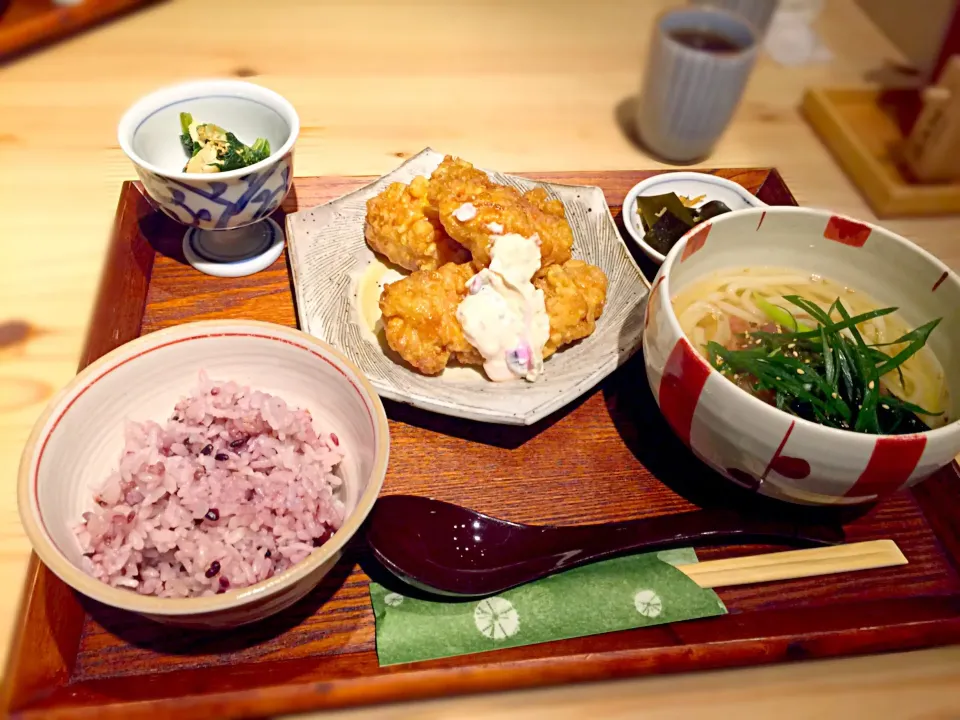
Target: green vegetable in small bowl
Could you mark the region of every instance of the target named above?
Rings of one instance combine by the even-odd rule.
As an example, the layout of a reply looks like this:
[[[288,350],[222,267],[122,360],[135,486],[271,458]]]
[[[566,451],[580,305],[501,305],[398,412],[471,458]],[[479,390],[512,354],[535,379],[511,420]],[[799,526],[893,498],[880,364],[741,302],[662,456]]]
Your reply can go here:
[[[181,112],[180,116],[181,130],[180,140],[188,159],[183,171],[189,173],[206,173],[225,172],[249,166],[266,159],[270,154],[270,143],[264,138],[258,138],[251,147],[243,144],[235,135],[212,123],[195,123],[191,113]]]

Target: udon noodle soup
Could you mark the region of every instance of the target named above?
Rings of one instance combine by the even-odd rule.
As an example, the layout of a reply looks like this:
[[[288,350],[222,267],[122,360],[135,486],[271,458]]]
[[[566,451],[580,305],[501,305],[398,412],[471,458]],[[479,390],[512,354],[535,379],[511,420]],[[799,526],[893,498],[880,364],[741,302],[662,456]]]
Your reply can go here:
[[[925,342],[940,320],[936,318],[916,329],[907,328],[895,308],[885,308],[859,290],[845,287],[820,276],[789,269],[753,268],[718,273],[673,297],[673,308],[683,331],[700,353],[727,378],[757,397],[795,415],[831,427],[877,434],[896,434],[922,431],[947,424],[949,400],[943,369]]]

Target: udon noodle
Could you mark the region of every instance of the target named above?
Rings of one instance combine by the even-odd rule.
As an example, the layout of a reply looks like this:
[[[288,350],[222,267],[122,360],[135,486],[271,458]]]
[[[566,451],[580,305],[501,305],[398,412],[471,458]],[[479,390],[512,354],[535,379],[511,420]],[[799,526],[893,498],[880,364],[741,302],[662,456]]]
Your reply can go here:
[[[721,272],[684,290],[673,298],[674,311],[684,332],[700,353],[709,358],[706,344],[713,342],[732,350],[747,331],[762,330],[777,332],[782,330],[758,305],[756,297],[788,310],[798,322],[816,328],[818,324],[809,313],[790,303],[784,296],[801,296],[827,312],[838,297],[852,317],[883,307],[864,293],[838,284],[820,276],[787,269],[765,268],[749,268],[743,270]],[[925,346],[901,365],[898,372],[892,371],[880,378],[881,386],[889,393],[900,399],[941,415],[919,415],[929,427],[938,427],[947,422],[948,393],[942,368],[929,347]],[[879,345],[899,338],[909,331],[897,312],[865,321],[857,326],[866,344]],[[907,345],[903,343],[879,347],[891,357]],[[835,309],[830,319],[840,320]],[[849,329],[842,333],[850,337]]]

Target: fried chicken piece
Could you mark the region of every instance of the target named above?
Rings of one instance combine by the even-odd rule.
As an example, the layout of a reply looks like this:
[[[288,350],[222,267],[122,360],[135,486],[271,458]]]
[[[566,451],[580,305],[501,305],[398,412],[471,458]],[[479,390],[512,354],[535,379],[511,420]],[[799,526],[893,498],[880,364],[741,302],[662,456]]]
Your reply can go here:
[[[459,158],[447,155],[431,175],[429,180],[428,199],[432,211],[439,215],[439,203],[451,194],[458,192],[460,188],[466,186],[479,188],[493,184],[485,172],[475,168],[472,164]]]
[[[474,268],[469,263],[460,265],[448,263],[436,270],[418,271],[403,279],[385,286],[379,302],[386,339],[389,346],[411,365],[426,375],[436,375],[443,371],[452,356],[467,364],[483,364],[482,356],[466,339],[456,315],[458,305],[467,294],[466,283],[474,275]]]
[[[447,156],[431,176],[428,195],[431,208],[436,208],[441,223],[449,235],[471,252],[475,266],[479,269],[489,265],[491,240],[492,236],[515,233],[528,238],[537,235],[540,242],[541,268],[563,263],[570,259],[573,240],[572,230],[566,220],[561,201],[549,199],[541,187],[522,194],[515,188],[491,182],[486,174],[461,159]]]
[[[558,199],[553,199],[549,198],[545,189],[540,186],[528,191],[521,196],[525,199],[533,204],[544,213],[558,217],[565,220],[565,210],[562,202]]]
[[[393,183],[377,196],[368,200],[365,228],[365,238],[373,250],[387,257],[391,262],[410,270],[426,269],[433,270],[449,262],[462,263],[470,259],[469,253],[445,232],[435,212],[431,213],[427,196],[429,183],[425,177],[419,175],[408,185]]]
[[[571,251],[574,239],[572,230],[566,219],[564,204],[558,199],[552,199],[548,197],[545,188],[537,187],[523,194],[522,199],[537,208],[541,212],[535,216],[536,230],[541,239],[541,246],[542,268],[562,264],[571,259],[572,255]]]
[[[534,279],[534,285],[544,292],[546,310],[550,318],[550,335],[544,347],[543,357],[547,358],[561,347],[588,336],[594,332],[597,320],[603,311],[606,298],[608,279],[601,269],[580,260],[572,259],[561,265],[553,265],[546,268],[541,276]]]
[[[387,342],[404,360],[424,374],[435,375],[442,372],[452,356],[465,365],[483,365],[483,357],[467,340],[456,316],[457,308],[467,293],[466,284],[475,272],[471,264],[448,264],[435,271],[421,271],[386,286],[380,300],[380,305]],[[550,335],[542,352],[545,359],[559,348],[587,336],[594,331],[605,304],[608,279],[600,269],[579,260],[570,260],[563,265],[551,265],[533,283],[544,292],[545,307],[550,319]]]

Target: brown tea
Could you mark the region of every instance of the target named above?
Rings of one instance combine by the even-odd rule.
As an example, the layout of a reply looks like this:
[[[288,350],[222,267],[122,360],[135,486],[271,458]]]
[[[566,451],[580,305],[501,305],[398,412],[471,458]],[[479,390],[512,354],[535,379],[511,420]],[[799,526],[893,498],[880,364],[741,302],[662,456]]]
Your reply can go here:
[[[726,36],[710,30],[686,29],[672,30],[669,35],[673,40],[689,48],[706,52],[721,54],[739,52],[744,48]]]

